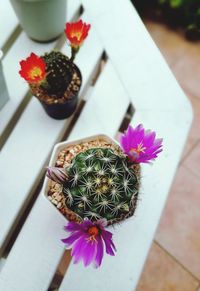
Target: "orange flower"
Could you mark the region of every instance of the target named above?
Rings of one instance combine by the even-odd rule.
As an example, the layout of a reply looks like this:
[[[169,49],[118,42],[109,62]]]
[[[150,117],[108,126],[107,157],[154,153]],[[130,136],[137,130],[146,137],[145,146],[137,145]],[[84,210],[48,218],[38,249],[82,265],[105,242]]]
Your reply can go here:
[[[46,66],[44,60],[35,54],[33,53],[31,53],[29,57],[25,60],[20,61],[21,71],[20,69],[19,73],[28,83],[35,84],[41,83],[45,78],[46,74],[45,70]]]
[[[90,24],[83,23],[82,20],[79,20],[79,21],[72,23],[66,23],[66,27],[65,32],[67,38],[70,42],[71,43],[71,47],[76,48],[76,49],[81,46],[83,42],[87,36],[90,28],[91,27]]]

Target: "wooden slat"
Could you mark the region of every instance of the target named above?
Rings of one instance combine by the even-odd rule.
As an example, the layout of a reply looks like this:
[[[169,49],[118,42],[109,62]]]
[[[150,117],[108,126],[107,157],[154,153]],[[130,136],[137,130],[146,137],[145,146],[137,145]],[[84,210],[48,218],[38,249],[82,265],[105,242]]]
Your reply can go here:
[[[56,142],[66,129],[67,121],[65,120],[57,121],[47,116],[38,100],[36,98],[32,98],[2,150],[0,157],[0,174],[2,183],[1,188],[1,196],[4,204],[0,203],[0,246],[1,246],[6,237],[6,236],[20,209],[26,199],[28,194],[32,188],[39,173],[43,166],[54,143]],[[82,48],[79,53],[80,57],[77,60],[77,64],[81,70],[84,77],[82,87],[82,91],[101,56],[103,51],[103,49],[94,31],[91,31],[89,39],[91,45],[86,49]],[[88,19],[84,14],[82,19]],[[9,207],[5,209],[5,205],[9,205]],[[9,173],[4,169],[8,169],[9,166]],[[88,53],[91,57],[88,58]]]
[[[1,1],[0,6],[0,16],[1,14],[0,21],[0,32],[1,30],[0,37],[0,48],[2,48],[5,43],[10,36],[11,34],[17,26],[18,22],[14,12],[10,3],[10,1]]]
[[[101,133],[113,136],[113,133],[116,133],[125,114],[128,107],[130,101],[113,67],[109,61],[105,66],[104,70],[100,76],[100,79],[97,83],[88,102],[87,106],[82,113],[79,119],[75,128],[70,135],[69,138],[73,140],[73,139],[82,138],[86,136],[85,130],[87,129],[87,135],[93,135]]]
[[[65,249],[59,239],[66,235],[63,230],[65,220],[41,194],[36,203],[8,257],[5,265],[0,276],[0,288],[5,291],[16,290],[24,291],[31,290],[29,291],[47,290],[48,285],[55,271],[57,265]],[[129,101],[117,76],[109,62],[96,84],[95,88],[91,97],[85,106],[69,138],[78,138],[100,132],[105,132],[114,136],[123,117],[126,111]],[[120,105],[116,111],[112,109],[114,102]],[[79,286],[82,282],[76,282]],[[102,108],[99,108],[100,103]]]
[[[49,51],[55,47],[56,41],[50,43],[44,44],[39,43],[35,42],[28,38],[24,32],[22,32],[3,60],[3,64],[4,72],[9,94],[10,95],[10,99],[3,108],[0,112],[0,136],[5,129],[13,115],[22,101],[24,97],[28,90],[28,86],[26,82],[20,77],[18,73],[19,69],[19,61],[25,58],[32,52],[33,52],[41,56],[44,52]],[[68,1],[67,12],[67,18],[72,19],[77,13],[80,7],[80,0],[72,0]]]

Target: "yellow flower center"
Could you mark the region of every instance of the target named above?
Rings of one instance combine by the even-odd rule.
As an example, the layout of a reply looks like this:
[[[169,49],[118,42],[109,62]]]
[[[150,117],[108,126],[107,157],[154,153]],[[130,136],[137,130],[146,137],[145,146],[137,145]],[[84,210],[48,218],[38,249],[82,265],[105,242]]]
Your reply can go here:
[[[73,32],[71,35],[72,38],[75,37],[79,40],[77,41],[79,41],[82,35],[83,34],[79,31],[80,32]]]
[[[88,229],[88,233],[91,235],[97,236],[99,233],[99,231],[97,227],[95,226],[93,226]]]
[[[88,234],[90,235],[87,239],[87,241],[91,242],[94,243],[92,242],[97,242],[96,237],[99,233],[99,229],[95,226],[93,226],[88,229]]]
[[[42,75],[42,71],[40,67],[33,67],[33,68],[31,71],[30,69],[29,76],[32,80],[33,79],[36,77],[41,77]]]
[[[133,158],[137,157],[141,154],[139,153],[144,153],[146,149],[147,148],[143,146],[142,142],[138,144],[137,147],[138,148],[133,148],[130,150],[130,154],[132,154]]]

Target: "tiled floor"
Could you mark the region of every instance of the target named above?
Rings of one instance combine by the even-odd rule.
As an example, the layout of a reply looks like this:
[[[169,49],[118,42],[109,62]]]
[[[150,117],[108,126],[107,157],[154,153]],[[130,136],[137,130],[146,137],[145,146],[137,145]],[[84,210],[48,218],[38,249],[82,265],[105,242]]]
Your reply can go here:
[[[145,266],[136,291],[200,291],[200,43],[193,43],[189,42],[179,34],[169,29],[164,25],[156,23],[150,21],[146,21],[146,25],[151,35],[168,63],[176,78],[182,87],[192,104],[194,113],[194,119],[182,159],[169,195],[168,201],[159,226]]]

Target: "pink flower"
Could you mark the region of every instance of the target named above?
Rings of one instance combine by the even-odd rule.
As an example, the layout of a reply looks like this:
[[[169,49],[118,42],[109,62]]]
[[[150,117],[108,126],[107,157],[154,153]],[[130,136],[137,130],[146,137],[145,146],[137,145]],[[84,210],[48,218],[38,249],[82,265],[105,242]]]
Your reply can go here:
[[[142,124],[141,124],[134,128],[129,125],[127,130],[126,133],[121,136],[120,143],[123,150],[125,154],[127,154],[129,158],[132,163],[149,163],[150,161],[155,159],[162,150],[162,139],[156,139],[156,133],[152,131],[144,129]]]
[[[89,220],[85,220],[79,224],[75,222],[69,222],[65,228],[68,232],[72,233],[67,237],[69,238],[62,239],[62,242],[66,244],[66,246],[72,248],[71,254],[74,259],[74,263],[78,263],[79,261],[83,260],[84,265],[87,266],[91,263],[94,262],[95,267],[99,267],[102,261],[104,252],[104,247],[108,255],[115,256],[114,251],[116,251],[115,245],[112,240],[112,233],[106,230],[105,229],[107,223],[105,219],[102,219],[95,222]]]

